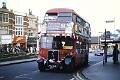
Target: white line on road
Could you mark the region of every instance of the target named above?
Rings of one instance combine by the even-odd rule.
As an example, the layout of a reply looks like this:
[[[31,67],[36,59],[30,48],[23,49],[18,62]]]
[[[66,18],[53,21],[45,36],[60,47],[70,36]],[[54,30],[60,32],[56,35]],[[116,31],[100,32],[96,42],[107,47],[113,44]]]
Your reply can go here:
[[[33,79],[29,77],[24,77],[29,75],[30,75],[30,74],[38,72],[40,70],[35,70],[37,71],[34,71],[30,73],[19,75],[14,77],[17,78],[22,78]]]
[[[75,75],[73,75],[76,80],[79,80],[79,78]]]
[[[73,77],[77,80],[85,80],[81,78],[79,74],[79,72],[78,72],[74,74],[73,73]]]
[[[18,78],[27,79],[32,80],[32,78],[28,77],[20,76],[22,77],[18,76],[20,77],[15,77]]]
[[[0,76],[0,79],[4,78],[4,76]]]
[[[73,79],[69,79],[71,80],[75,80],[75,78],[71,78]]]
[[[79,79],[80,80],[85,80],[81,78],[78,72],[77,71],[77,76]]]

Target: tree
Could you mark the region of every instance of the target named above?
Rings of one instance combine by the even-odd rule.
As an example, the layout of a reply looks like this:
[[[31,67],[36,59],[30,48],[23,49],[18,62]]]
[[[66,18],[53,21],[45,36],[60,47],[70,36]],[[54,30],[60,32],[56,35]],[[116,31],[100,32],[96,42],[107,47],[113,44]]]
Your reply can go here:
[[[120,29],[116,29],[117,32],[120,33]]]
[[[118,36],[118,40],[120,40],[120,33],[120,29],[116,29],[116,30],[119,34]]]
[[[110,38],[112,35],[113,34],[109,31],[106,31],[106,38]],[[105,38],[105,31],[102,36]]]

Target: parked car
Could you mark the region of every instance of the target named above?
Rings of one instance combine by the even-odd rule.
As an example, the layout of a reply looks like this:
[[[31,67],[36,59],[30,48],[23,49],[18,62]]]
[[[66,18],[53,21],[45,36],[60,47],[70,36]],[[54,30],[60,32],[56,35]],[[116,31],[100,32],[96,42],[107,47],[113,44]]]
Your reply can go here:
[[[91,48],[89,48],[89,53],[93,53],[95,51]]]
[[[112,49],[111,47],[107,49],[107,56],[110,56],[110,58],[113,54],[113,47]]]
[[[103,56],[104,52],[104,50],[98,49],[95,50],[95,55],[98,56]],[[107,51],[107,56],[111,57],[113,54],[113,49],[112,48],[108,48]]]
[[[98,56],[103,56],[104,52],[104,50],[98,49],[95,50],[95,55]]]

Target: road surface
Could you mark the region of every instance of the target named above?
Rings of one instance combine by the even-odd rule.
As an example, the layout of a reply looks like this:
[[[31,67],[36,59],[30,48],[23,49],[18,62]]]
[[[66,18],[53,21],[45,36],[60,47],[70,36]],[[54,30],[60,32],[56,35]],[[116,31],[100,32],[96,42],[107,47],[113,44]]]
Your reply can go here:
[[[18,64],[9,65],[5,66],[1,66],[0,69],[0,80],[79,80],[78,78],[78,74],[77,72],[73,73],[69,73],[57,72],[53,72],[49,71],[45,72],[41,72],[38,70],[36,61],[32,62],[30,62]]]
[[[5,66],[1,66],[0,69],[0,80],[82,80],[81,77],[81,70],[73,73],[56,72],[48,71],[44,72],[40,72],[38,69],[36,61],[31,62],[24,63],[9,65]],[[93,65],[101,61],[102,61],[102,56],[95,56],[94,54],[90,53],[89,56],[89,66]]]

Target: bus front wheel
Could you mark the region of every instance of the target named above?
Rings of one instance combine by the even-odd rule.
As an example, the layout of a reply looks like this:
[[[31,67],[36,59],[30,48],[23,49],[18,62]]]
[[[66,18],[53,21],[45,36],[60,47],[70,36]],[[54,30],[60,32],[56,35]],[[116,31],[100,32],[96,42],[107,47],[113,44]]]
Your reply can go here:
[[[41,72],[45,71],[44,62],[45,61],[38,63],[38,68]]]

